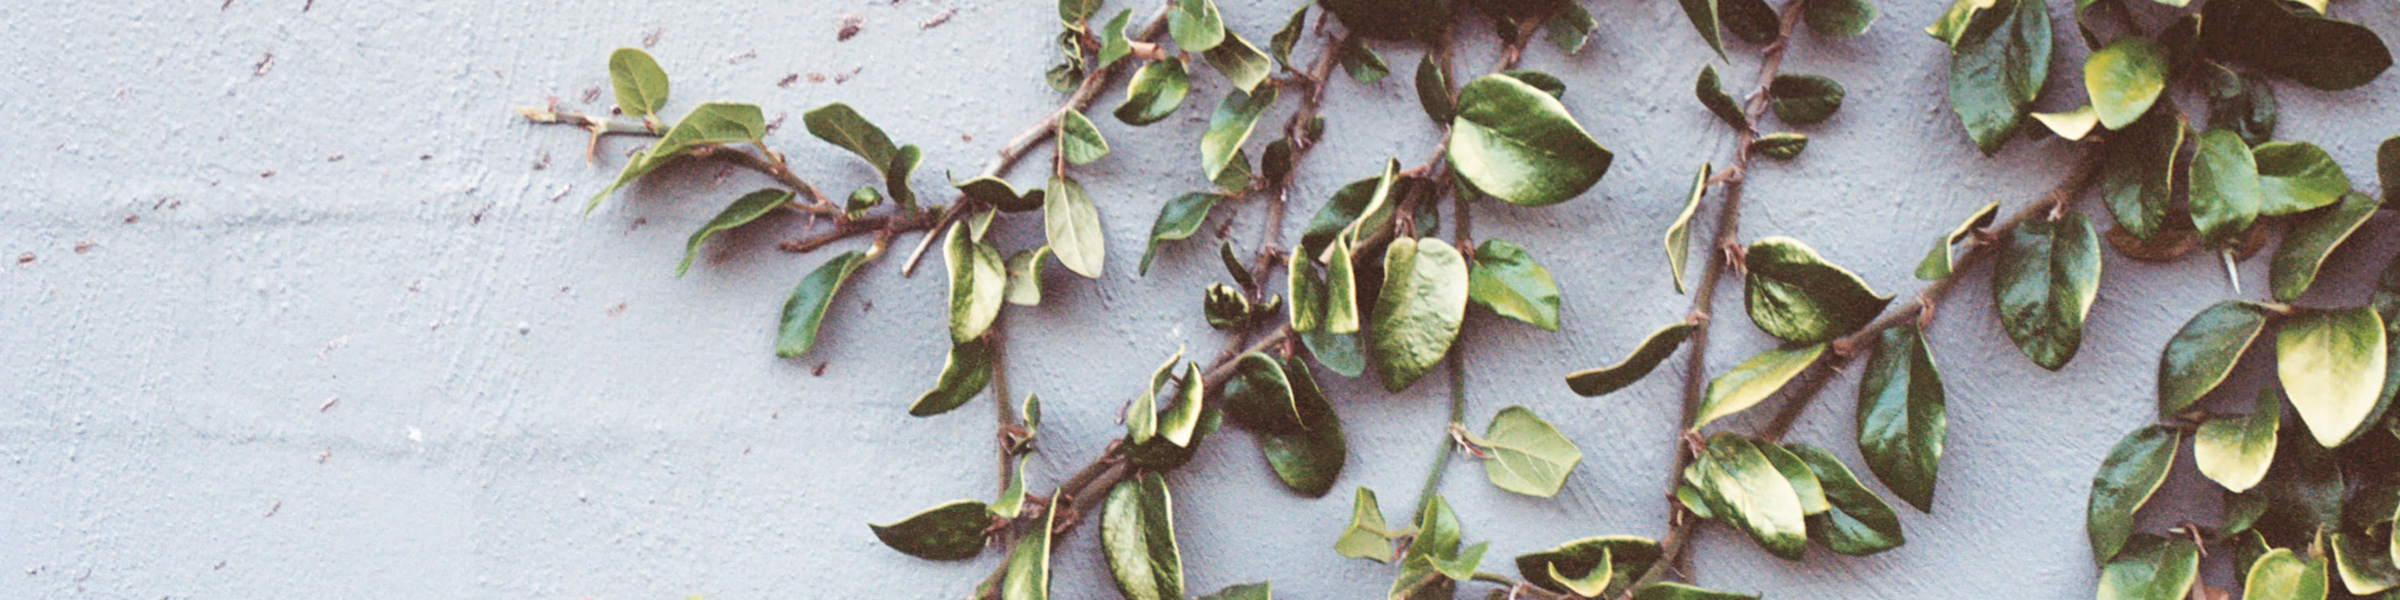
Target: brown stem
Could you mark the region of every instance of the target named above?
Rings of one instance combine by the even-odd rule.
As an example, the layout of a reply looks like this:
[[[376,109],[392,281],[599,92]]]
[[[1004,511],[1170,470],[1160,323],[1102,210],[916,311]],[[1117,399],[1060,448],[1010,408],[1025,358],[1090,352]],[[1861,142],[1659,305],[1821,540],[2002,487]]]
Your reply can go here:
[[[837,218],[833,229],[798,239],[784,241],[778,245],[783,251],[798,253],[810,252],[834,242],[854,236],[870,234],[876,235],[880,242],[900,233],[931,229],[938,222],[932,213],[918,212],[893,215],[868,216],[855,219]]]
[[[1006,375],[1006,338],[1003,332],[1004,319],[995,319],[986,334],[991,372],[989,384],[995,400],[997,426],[995,436],[998,491],[1005,494],[1014,474],[1012,460],[1016,445],[1009,432],[1015,428],[1017,418]]]

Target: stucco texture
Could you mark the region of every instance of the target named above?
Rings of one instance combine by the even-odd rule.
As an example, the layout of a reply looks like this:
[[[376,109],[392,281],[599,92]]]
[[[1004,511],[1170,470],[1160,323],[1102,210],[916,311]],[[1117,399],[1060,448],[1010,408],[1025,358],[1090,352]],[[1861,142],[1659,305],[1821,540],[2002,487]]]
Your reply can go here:
[[[673,276],[687,235],[760,178],[707,165],[671,169],[580,215],[638,142],[614,138],[587,164],[578,130],[525,125],[509,107],[542,104],[604,112],[607,52],[646,44],[675,80],[670,116],[713,98],[757,103],[786,124],[767,139],[818,186],[843,191],[878,180],[865,165],[801,131],[801,111],[844,101],[927,156],[913,183],[932,196],[1062,99],[1040,77],[1057,58],[1048,3],[972,0],[410,2],[334,0],[95,2],[0,2],[0,111],[13,122],[0,144],[0,597],[17,598],[962,598],[1003,556],[930,563],[884,549],[865,527],[952,499],[989,497],[993,465],[989,400],[931,419],[904,413],[942,367],[944,284],[937,274],[902,278],[893,257],[867,266],[842,292],[816,349],[795,361],[772,356],[776,315],[795,281],[830,255],[777,252],[805,223],[778,216],[712,243],[686,277]],[[1563,288],[1563,329],[1552,334],[1472,309],[1465,328],[1470,428],[1512,403],[1533,407],[1586,453],[1554,500],[1497,491],[1471,459],[1453,462],[1444,485],[1472,541],[1491,540],[1494,560],[1592,534],[1663,535],[1680,384],[1668,373],[1599,400],[1569,394],[1562,374],[1615,361],[1647,332],[1684,316],[1657,247],[1699,163],[1727,160],[1733,135],[1691,98],[1692,74],[1715,59],[1672,1],[1584,2],[1601,23],[1588,49],[1570,57],[1537,40],[1523,62],[1567,81],[1566,106],[1617,158],[1605,180],[1577,200],[1544,209],[1478,205],[1474,233],[1527,246]],[[1948,379],[1950,435],[1933,513],[1901,509],[1908,545],[1878,556],[1778,560],[1721,527],[1707,527],[1694,556],[1700,584],[1785,599],[2087,597],[2095,581],[2082,526],[2089,475],[2118,436],[2152,420],[2156,352],[2185,317],[2233,293],[2213,257],[2139,264],[2112,251],[2079,357],[2058,373],[2032,366],[1993,321],[1986,267],[1970,271],[1928,335]],[[1920,32],[1942,3],[1886,0],[1873,31],[1853,40],[1800,39],[1784,70],[1835,77],[1850,95],[1799,160],[1756,164],[1741,219],[1744,238],[1792,235],[1903,299],[1922,286],[1909,275],[1930,239],[1988,199],[2024,207],[2068,170],[2079,150],[2057,138],[2020,138],[1994,158],[1977,154],[1946,105],[1944,48]],[[1096,118],[1116,152],[1075,172],[1097,200],[1108,237],[1107,277],[1094,282],[1051,268],[1043,305],[1004,311],[1012,391],[1047,401],[1032,487],[1044,491],[1118,435],[1115,412],[1178,345],[1205,357],[1221,344],[1198,310],[1201,286],[1222,279],[1214,236],[1256,244],[1264,211],[1253,205],[1164,250],[1146,279],[1132,273],[1158,206],[1202,186],[1195,142],[1226,82],[1205,73],[1181,113],[1145,129]],[[1222,433],[1170,480],[1190,589],[1269,579],[1284,598],[1372,597],[1388,586],[1391,568],[1333,553],[1355,486],[1374,487],[1400,519],[1442,434],[1448,381],[1438,372],[1399,394],[1333,375],[1324,380],[1350,435],[1349,462],[1332,495],[1302,499],[1275,483],[1246,432]],[[1284,240],[1342,183],[1372,175],[1389,156],[1417,162],[1439,141],[1408,84],[1418,49],[1378,44],[1397,73],[1380,84],[1331,83],[1327,141],[1302,163]],[[2400,131],[2400,76],[2334,94],[2281,83],[2281,139],[2317,142],[2368,189],[2376,142]],[[2382,217],[2333,259],[2309,304],[2352,304],[2395,249]],[[1790,439],[1824,446],[1853,464],[1854,365],[1799,422]],[[1115,597],[1089,524],[1057,548],[1056,598]],[[1735,283],[1717,301],[1713,370],[1772,344],[1744,319]],[[2043,109],[2080,105],[2081,42],[2056,1],[2058,51]],[[1233,30],[1262,43],[1298,1],[1219,0]],[[2336,0],[2332,11],[2393,38],[2400,8],[2379,0]],[[1470,16],[1458,65],[1472,72],[1496,59],[1490,26]],[[1735,90],[1750,90],[1759,48],[1736,42],[1721,69]],[[1008,217],[994,233],[1004,250],[1039,244],[1039,218]],[[2173,500],[2154,526],[2214,511],[2214,500]],[[2266,258],[2241,264],[2246,297],[2265,297]],[[2260,381],[2248,375],[2212,401],[2238,411]],[[2187,458],[2171,488],[2212,499]],[[1038,161],[1013,174],[1021,186],[1048,175]],[[862,31],[837,42],[842,16],[857,15]]]

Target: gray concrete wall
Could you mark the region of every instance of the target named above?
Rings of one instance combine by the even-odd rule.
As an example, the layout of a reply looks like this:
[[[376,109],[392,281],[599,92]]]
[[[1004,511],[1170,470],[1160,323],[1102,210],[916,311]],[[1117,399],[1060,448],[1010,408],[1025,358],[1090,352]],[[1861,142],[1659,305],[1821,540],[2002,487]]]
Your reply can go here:
[[[578,131],[526,126],[506,108],[559,97],[566,108],[604,109],[604,56],[649,36],[676,85],[670,114],[711,98],[755,102],[789,123],[769,139],[811,180],[836,191],[874,180],[862,163],[799,132],[800,111],[845,101],[927,155],[917,188],[976,171],[998,144],[1058,101],[1039,76],[1055,59],[1048,3],[953,0],[434,2],[259,0],[107,3],[24,0],[0,4],[0,110],[12,123],[0,149],[0,520],[0,598],[958,598],[1001,557],[934,564],[887,551],[863,525],[991,490],[988,404],[929,420],[904,415],[943,360],[942,281],[878,262],[845,290],[817,350],[800,361],[772,357],[774,317],[794,281],[825,258],[770,249],[801,224],[780,218],[712,246],[687,278],[671,276],[686,235],[758,179],[704,167],[675,170],[582,218],[576,203],[605,184],[633,143],[613,140],[599,165],[584,164]],[[1615,360],[1646,332],[1683,314],[1655,249],[1697,164],[1726,157],[1732,135],[1691,99],[1690,77],[1710,56],[1672,1],[1586,3],[1602,24],[1581,56],[1535,45],[1524,62],[1568,81],[1567,105],[1619,158],[1607,179],[1580,200],[1547,209],[1478,207],[1476,232],[1530,247],[1564,288],[1563,331],[1551,334],[1475,311],[1468,324],[1470,423],[1519,402],[1555,421],[1587,454],[1556,500],[1497,492],[1470,461],[1453,464],[1447,485],[1470,538],[1503,557],[1591,534],[1661,535],[1678,384],[1668,375],[1600,400],[1571,396],[1559,376]],[[2120,434],[2151,420],[2155,354],[2184,318],[2231,293],[2212,259],[2141,265],[2112,253],[2081,355],[2062,372],[2044,372],[2018,356],[1993,321],[1984,269],[1974,271],[1929,335],[1949,379],[1951,434],[1934,513],[1902,512],[1909,545],[1876,557],[1778,561],[1718,527],[1704,535],[1695,557],[1701,583],[1784,598],[2085,598],[2094,582],[2081,522],[2089,473]],[[1926,240],[1985,200],[2027,204],[2069,168],[2078,150],[2056,139],[2014,142],[1996,159],[1977,155],[1945,104],[1943,47],[1920,34],[1940,2],[1882,1],[1885,16],[1863,39],[1799,41],[1786,71],[1837,77],[1851,95],[1798,162],[1759,164],[1743,219],[1745,237],[1796,235],[1885,291],[1908,295]],[[1131,275],[1157,205],[1199,186],[1195,141],[1224,82],[1206,74],[1183,113],[1144,130],[1099,118],[1116,154],[1077,172],[1099,201],[1109,236],[1109,278],[1092,282],[1053,271],[1046,305],[1007,310],[1013,387],[1049,400],[1035,486],[1046,488],[1118,435],[1112,413],[1167,351],[1219,345],[1197,311],[1199,287],[1222,276],[1207,241],[1169,248],[1146,280]],[[1288,599],[1380,594],[1391,571],[1331,552],[1354,486],[1375,487],[1401,512],[1441,434],[1445,383],[1438,374],[1395,396],[1366,381],[1327,380],[1352,437],[1350,462],[1333,496],[1301,499],[1275,485],[1246,433],[1224,434],[1171,479],[1191,588],[1270,579]],[[1378,85],[1332,84],[1329,140],[1305,162],[1295,197],[1302,215],[1391,156],[1416,161],[1437,141],[1407,83],[1415,49],[1381,46],[1399,75]],[[2375,142],[2400,131],[2400,75],[2333,94],[2282,85],[2283,138],[2318,142],[2368,188]],[[2350,303],[2395,249],[2378,219],[2364,243],[2337,253],[2318,303]],[[1849,460],[1854,368],[1792,434]],[[1114,597],[1088,532],[1060,548],[1056,586],[1061,599]],[[1770,346],[1724,294],[1713,369]],[[2078,104],[2081,46],[2063,18],[2048,109]],[[1234,30],[1263,42],[1296,2],[1223,0]],[[2393,36],[2400,10],[2381,0],[2340,0],[2334,11]],[[1748,90],[1758,49],[1735,43],[1729,85]],[[1473,22],[1461,65],[1491,65],[1494,43]],[[1039,243],[1038,218],[1001,225],[1003,248]],[[2242,265],[2249,296],[2264,296],[2264,258]],[[1255,242],[1261,210],[1234,218],[1234,238]],[[842,14],[865,19],[856,39],[834,40]],[[2172,509],[2210,512],[2214,500],[2177,501]]]

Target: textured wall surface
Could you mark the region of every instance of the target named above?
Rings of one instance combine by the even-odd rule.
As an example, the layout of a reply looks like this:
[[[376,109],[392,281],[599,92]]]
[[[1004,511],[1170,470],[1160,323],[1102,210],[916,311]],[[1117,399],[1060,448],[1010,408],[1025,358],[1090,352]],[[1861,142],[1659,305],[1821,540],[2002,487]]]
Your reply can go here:
[[[0,598],[946,598],[963,596],[1001,557],[933,564],[883,549],[863,524],[992,491],[989,404],[926,420],[903,412],[941,368],[945,340],[940,277],[901,278],[893,259],[871,265],[843,292],[816,351],[796,361],[771,356],[775,315],[795,281],[826,257],[772,250],[803,223],[780,216],[712,245],[686,278],[672,276],[686,235],[759,179],[706,166],[675,169],[580,217],[577,203],[604,185],[637,142],[614,139],[587,165],[579,131],[527,126],[506,109],[555,97],[568,109],[606,110],[606,52],[646,43],[676,81],[670,115],[712,98],[754,102],[790,123],[768,139],[811,180],[837,191],[877,179],[857,160],[800,132],[799,112],[845,101],[927,156],[914,184],[927,193],[980,168],[999,144],[1059,101],[1040,76],[1056,58],[1047,2],[963,0],[433,2],[265,0],[99,3],[1,2],[0,111],[13,121],[0,153],[0,555]],[[1567,106],[1618,158],[1606,180],[1578,200],[1550,208],[1476,207],[1476,233],[1530,247],[1564,289],[1563,330],[1552,334],[1472,310],[1465,343],[1473,427],[1510,403],[1534,407],[1587,454],[1557,499],[1516,497],[1489,486],[1471,460],[1453,463],[1446,485],[1468,533],[1502,558],[1585,535],[1661,535],[1679,384],[1663,375],[1601,400],[1572,396],[1560,375],[1615,360],[1650,329],[1682,317],[1656,246],[1699,162],[1726,158],[1733,135],[1691,98],[1692,74],[1713,58],[1672,1],[1585,2],[1602,23],[1589,48],[1572,57],[1537,43],[1523,63],[1568,81]],[[2151,420],[2156,352],[2185,317],[2232,293],[2212,258],[2138,264],[2112,252],[2080,357],[2055,374],[2024,361],[1992,319],[1987,268],[1973,271],[1928,335],[1949,379],[1951,433],[1934,513],[1901,512],[1909,544],[1880,556],[1776,560],[1724,528],[1708,528],[1694,558],[1702,584],[1787,598],[2085,598],[2094,582],[2082,525],[2089,474],[2119,435]],[[1913,294],[1910,271],[1930,238],[1988,199],[2022,207],[2068,170],[2078,150],[2056,139],[2020,139],[1992,159],[1975,152],[1946,106],[1944,47],[1920,34],[1942,3],[1892,0],[1864,38],[1799,41],[1785,70],[1836,77],[1851,93],[1799,161],[1758,165],[1742,219],[1744,237],[1796,235],[1886,292]],[[1117,152],[1077,173],[1098,200],[1109,238],[1108,278],[1091,282],[1052,268],[1045,305],[1006,311],[1013,389],[1042,395],[1049,412],[1033,485],[1044,490],[1118,434],[1113,412],[1178,344],[1205,356],[1220,344],[1197,310],[1200,286],[1223,277],[1208,239],[1169,247],[1145,279],[1131,275],[1157,206],[1202,182],[1194,144],[1225,82],[1203,74],[1182,113],[1146,129],[1097,118]],[[1374,597],[1392,572],[1330,551],[1356,485],[1381,489],[1393,514],[1404,509],[1441,434],[1447,383],[1439,373],[1396,395],[1363,380],[1326,379],[1351,436],[1349,466],[1327,499],[1298,498],[1275,484],[1245,432],[1223,434],[1171,478],[1191,589],[1270,579],[1284,598]],[[1305,161],[1294,198],[1301,216],[1390,157],[1416,162],[1439,140],[1408,87],[1414,47],[1380,46],[1399,74],[1379,84],[1332,83],[1329,140]],[[2320,143],[2367,189],[2375,142],[2400,131],[2400,75],[2331,94],[2281,83],[2282,138]],[[2304,304],[2349,304],[2395,250],[2379,218]],[[1853,367],[1792,434],[1851,460]],[[1088,527],[1058,550],[1059,598],[1114,598]],[[1716,370],[1770,345],[1727,292],[1717,304]],[[2080,104],[2080,41],[2062,17],[2047,110]],[[1263,43],[1298,0],[1220,0],[1234,30]],[[2380,0],[2339,0],[2333,12],[2400,36],[2400,8]],[[1461,69],[1493,64],[1489,26],[1470,19]],[[1735,43],[1728,85],[1749,90],[1758,48]],[[1038,218],[1003,222],[1004,250],[1039,244]],[[1242,210],[1226,231],[1255,244],[1263,210]],[[2248,297],[2264,297],[2266,259],[2241,265]],[[2255,377],[2211,401],[2242,408]],[[837,42],[838,20],[853,13],[864,30]],[[2170,507],[2205,516],[2213,500]]]

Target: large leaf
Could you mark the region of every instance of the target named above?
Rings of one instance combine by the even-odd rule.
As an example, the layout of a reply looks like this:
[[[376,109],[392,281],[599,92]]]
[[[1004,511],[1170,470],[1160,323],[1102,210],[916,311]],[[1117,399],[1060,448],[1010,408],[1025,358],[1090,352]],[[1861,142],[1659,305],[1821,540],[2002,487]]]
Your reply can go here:
[[[2145,534],[2123,554],[2108,562],[2101,571],[2097,597],[2101,600],[2183,600],[2197,581],[2200,548],[2188,539],[2165,540]]]
[[[2262,388],[2255,409],[2248,416],[2219,416],[2199,426],[2194,438],[2194,460],[2202,474],[2234,493],[2246,492],[2263,480],[2273,462],[2280,425],[2281,401],[2273,388]]]
[[[1550,274],[1530,256],[1524,248],[1500,239],[1488,239],[1476,248],[1469,271],[1469,299],[1492,310],[1496,314],[1552,331],[1558,330],[1559,292]]]
[[[1221,194],[1202,192],[1188,193],[1170,200],[1162,206],[1151,231],[1150,240],[1137,269],[1138,274],[1145,275],[1161,242],[1187,239],[1198,232],[1203,222],[1215,205],[1228,198]]]
[[[1805,125],[1825,121],[1838,111],[1846,94],[1845,90],[1838,82],[1822,76],[1785,74],[1776,76],[1768,87],[1769,106],[1779,120],[1791,125]]]
[[[1971,237],[1974,232],[1991,226],[1996,217],[1999,202],[1993,201],[1987,203],[1956,228],[1938,238],[1914,271],[1915,278],[1931,281],[1952,277],[1955,259],[1952,250],[1954,246]]]
[[[933,507],[889,524],[869,524],[874,535],[886,545],[905,554],[929,560],[962,560],[972,558],[981,553],[986,543],[986,533],[993,522],[983,501],[960,500]]]
[[[2226,247],[2247,231],[2257,216],[2262,198],[2257,166],[2249,145],[2235,132],[2216,128],[2197,137],[2197,147],[2190,171],[2190,210],[2193,222],[2204,245],[2211,247]]]
[[[2136,122],[2108,143],[2100,183],[2103,198],[2118,226],[2138,239],[2147,240],[2172,228],[2168,222],[2175,170],[2175,157],[2183,144],[2185,129],[2180,117],[2171,110],[2161,109]]]
[[[949,285],[949,328],[954,343],[964,342],[981,336],[995,320],[1003,304],[1008,279],[1006,265],[997,250],[985,242],[971,240],[964,226],[953,226],[944,241],[944,253]]]
[[[1857,439],[1859,451],[1870,471],[1889,489],[1922,512],[1929,512],[1936,488],[1938,468],[1946,436],[1946,397],[1940,374],[1917,325],[1903,324],[1881,331],[1861,381],[1857,411]]]
[[[1320,497],[1329,491],[1346,463],[1347,447],[1340,421],[1331,405],[1317,388],[1313,375],[1301,360],[1295,357],[1284,360],[1284,376],[1293,388],[1293,399],[1305,431],[1294,433],[1260,432],[1255,438],[1270,467],[1287,487],[1308,497]]]
[[[2112,130],[2124,128],[2146,113],[2164,90],[2169,66],[2164,47],[2151,39],[2137,36],[2122,37],[2095,51],[2086,59],[2083,71],[2085,85],[2102,126]]]
[[[2124,548],[2135,527],[2135,515],[2163,482],[2178,450],[2180,432],[2163,426],[2148,426],[2130,433],[2114,446],[2093,478],[2087,510],[2087,531],[2095,562],[2107,565]]]
[[[1574,393],[1587,397],[1596,397],[1613,392],[1643,378],[1689,339],[1696,326],[1689,322],[1673,324],[1653,332],[1642,341],[1631,354],[1618,363],[1602,368],[1575,372],[1566,377],[1567,384]]]
[[[1703,67],[1695,82],[1695,94],[1700,103],[1722,121],[1738,130],[1747,130],[1749,126],[1748,117],[1739,104],[1724,90],[1722,81],[1712,63]],[[1689,2],[1707,2],[1712,0],[1687,0],[1687,7]]]
[[[1517,493],[1545,498],[1554,496],[1563,485],[1568,474],[1581,459],[1582,453],[1575,445],[1546,421],[1522,406],[1509,406],[1496,414],[1482,437],[1469,440],[1492,455],[1482,462],[1487,477],[1496,487]]]
[[[1170,57],[1146,65],[1137,71],[1129,81],[1126,100],[1112,114],[1122,122],[1138,126],[1154,123],[1174,113],[1182,104],[1190,89],[1190,78],[1181,59]]]
[[[1693,486],[1714,516],[1748,535],[1764,549],[1786,559],[1798,559],[1807,542],[1802,501],[1787,478],[1752,441],[1727,433],[1719,433],[1708,440],[1704,449],[1682,476]]]
[[[1003,569],[1000,596],[1002,600],[1048,600],[1052,529],[1060,508],[1058,497],[1053,497],[1043,517],[1019,539]]]
[[[2182,326],[2161,352],[2157,384],[2161,419],[2170,419],[2194,404],[2224,380],[2243,353],[2259,335],[2269,320],[2268,308],[2258,304],[2234,299],[2212,305],[2194,316]]]
[[[1953,109],[1971,137],[1985,155],[1995,154],[2017,129],[2048,76],[2053,37],[2046,4],[2037,0],[1959,0],[1950,13],[1960,18],[1946,17],[1928,32],[1952,44],[1947,90]]]
[[[2324,262],[2337,247],[2355,233],[2380,207],[2380,203],[2366,195],[2353,192],[2343,196],[2339,204],[2301,214],[2295,217],[2271,259],[2270,280],[2273,296],[2280,301],[2290,301],[2298,298],[2312,286]]]
[[[1824,352],[1826,344],[1812,343],[1769,350],[1747,359],[1709,382],[1702,403],[1690,429],[1696,431],[1718,418],[1742,411],[1768,398],[1816,361]]]
[[[1830,37],[1853,37],[1866,33],[1880,13],[1868,0],[1813,0],[1802,6],[1804,20],[1817,34]]]
[[[2384,324],[2378,314],[2367,306],[2346,309],[2301,311],[2288,318],[2277,333],[2277,361],[2279,378],[2297,413],[2320,445],[2329,448],[2340,446],[2362,427],[2378,405],[2388,363]]]
[[[880,128],[875,126],[846,104],[834,103],[804,113],[803,120],[811,134],[827,142],[850,151],[868,162],[880,171],[891,165],[899,150]]]
[[[953,345],[934,389],[922,395],[909,409],[912,416],[924,417],[942,414],[955,409],[971,399],[989,383],[992,372],[991,358],[987,340],[976,338]]]
[[[1994,275],[1995,300],[2002,326],[2016,346],[2036,364],[2053,371],[2063,367],[2075,354],[2080,345],[2083,322],[2096,296],[2101,269],[2096,232],[2080,213],[2068,211],[2061,219],[2050,221],[2036,219],[2021,222],[2005,236]]]
[[[2325,150],[2307,142],[2269,142],[2255,147],[2253,151],[2261,188],[2261,214],[2270,216],[2294,214],[2333,204],[2352,191],[2350,178]]]
[[[1543,206],[1565,201],[1583,193],[1604,176],[1614,156],[1593,140],[1556,99],[1536,87],[1503,73],[1479,77],[1461,88],[1447,157],[1458,174],[1483,193],[1523,206]]]
[[[608,67],[613,91],[619,110],[630,117],[647,119],[664,106],[669,96],[670,88],[668,77],[654,59],[644,51],[632,48],[619,48],[612,53]]]
[[[1603,536],[1570,541],[1547,550],[1517,556],[1514,560],[1521,576],[1528,583],[1558,592],[1570,591],[1568,586],[1552,574],[1581,578],[1595,572],[1606,571],[1612,574],[1611,582],[1603,593],[1590,596],[1614,598],[1653,567],[1662,552],[1658,543],[1650,539],[1630,536]]]
[[[2213,60],[2240,63],[2323,90],[2344,90],[2361,86],[2375,79],[2392,64],[2392,54],[2376,33],[2365,26],[2328,18],[2315,12],[2271,0],[2226,0],[2209,2],[2203,6],[2199,43],[2202,53]]]
[[[2324,600],[2328,597],[2329,579],[2326,562],[2321,558],[2302,558],[2289,549],[2278,548],[2268,552],[2252,562],[2245,578],[2244,597],[2249,600]]]
[[[684,155],[691,150],[705,146],[749,142],[756,145],[765,134],[765,120],[756,105],[712,102],[699,105],[689,112],[648,149],[635,153],[611,184],[589,200],[584,210],[587,214],[602,200],[643,175]]]
[[[1874,293],[1855,273],[1829,262],[1800,241],[1785,237],[1768,237],[1752,243],[1744,256],[1745,306],[1753,322],[1767,333],[1794,343],[1810,343],[1828,340],[1860,330],[1880,314],[1893,297]]]
[[[1275,62],[1265,53],[1237,34],[1227,32],[1223,42],[1205,52],[1204,56],[1215,69],[1242,91],[1253,94],[1258,93],[1259,87],[1273,72]]]
[[[1168,13],[1169,34],[1179,47],[1188,52],[1205,52],[1215,47],[1225,39],[1227,34],[1218,9],[1213,0],[1184,0]]]
[[[1807,531],[1810,538],[1837,553],[1856,556],[1870,555],[1903,545],[1905,541],[1900,522],[1891,507],[1864,486],[1849,469],[1828,451],[1803,444],[1790,444],[1785,447],[1805,462],[1817,479],[1830,509],[1823,513],[1809,516]]]
[[[1089,278],[1098,279],[1103,273],[1105,254],[1104,234],[1096,207],[1081,185],[1069,176],[1055,175],[1049,180],[1044,201],[1044,223],[1048,244],[1061,263],[1071,271]]]
[[[1162,477],[1157,472],[1143,472],[1139,476],[1120,481],[1107,496],[1101,511],[1101,538],[1104,555],[1120,592],[1129,600],[1182,600],[1184,585],[1181,561],[1174,532],[1171,496]]]
[[[812,347],[831,301],[848,277],[866,258],[865,252],[851,251],[836,256],[813,271],[798,284],[782,310],[776,345],[776,355],[781,358],[793,358],[805,353]]]
[[[1706,189],[1712,168],[1710,164],[1704,162],[1694,178],[1682,210],[1665,233],[1664,244],[1670,270],[1671,280],[1678,295],[1686,292],[1683,277],[1689,254],[1691,223]]]
[[[1234,160],[1251,134],[1257,121],[1264,111],[1275,103],[1277,96],[1276,88],[1268,87],[1254,94],[1236,90],[1230,91],[1211,116],[1207,129],[1200,139],[1200,151],[1204,177],[1213,180],[1218,178]]]
[[[1383,259],[1384,276],[1371,321],[1372,342],[1368,351],[1377,367],[1379,379],[1389,392],[1404,389],[1430,371],[1448,352],[1463,320],[1469,285],[1466,262],[1453,246],[1433,238],[1422,240],[1403,237],[1389,242]]]

